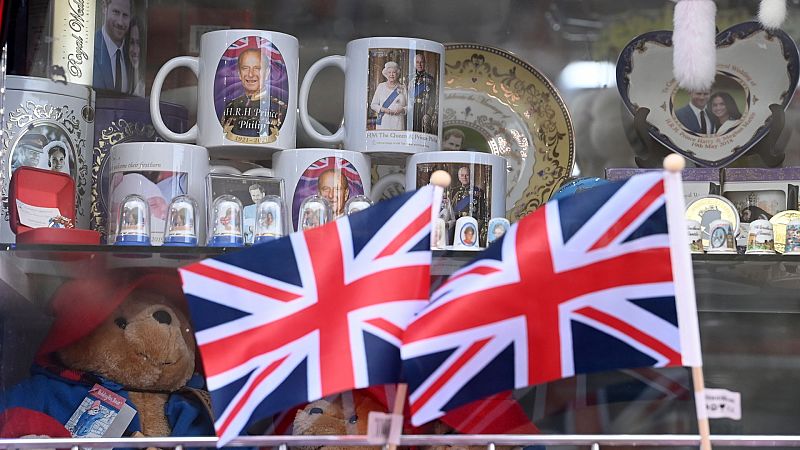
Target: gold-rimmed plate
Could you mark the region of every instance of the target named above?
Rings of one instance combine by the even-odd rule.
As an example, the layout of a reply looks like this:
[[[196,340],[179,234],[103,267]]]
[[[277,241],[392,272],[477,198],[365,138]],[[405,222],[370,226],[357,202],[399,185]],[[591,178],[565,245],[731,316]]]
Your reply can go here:
[[[508,161],[507,216],[513,222],[544,204],[565,179],[572,174],[575,155],[575,138],[572,123],[566,106],[555,86],[539,71],[516,56],[504,50],[477,44],[455,43],[445,45],[445,82],[443,112],[443,148],[481,151],[503,156]],[[452,137],[451,130],[460,130],[464,137]],[[452,145],[460,139],[460,145]]]

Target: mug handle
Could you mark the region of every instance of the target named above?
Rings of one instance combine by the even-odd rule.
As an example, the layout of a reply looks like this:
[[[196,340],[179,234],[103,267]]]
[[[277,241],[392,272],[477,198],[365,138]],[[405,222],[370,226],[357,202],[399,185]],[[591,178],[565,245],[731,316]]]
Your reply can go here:
[[[346,64],[346,57],[338,55],[331,55],[323,58],[319,60],[310,67],[303,80],[299,94],[299,108],[301,123],[305,131],[311,138],[324,143],[335,144],[343,142],[345,134],[344,127],[340,126],[338,130],[333,134],[328,136],[323,135],[315,130],[311,123],[307,105],[310,88],[314,80],[319,72],[326,67],[330,66],[334,66],[345,72]]]
[[[370,193],[371,200],[375,203],[380,201],[387,188],[394,184],[399,184],[406,188],[405,183],[405,175],[400,173],[393,173],[382,177],[372,186]]]
[[[162,66],[155,78],[151,89],[150,104],[150,112],[153,125],[157,132],[167,140],[172,142],[187,143],[191,143],[196,142],[198,133],[197,124],[193,125],[191,129],[184,133],[179,134],[172,131],[167,127],[163,120],[160,109],[160,98],[163,82],[171,71],[179,67],[187,67],[199,78],[199,60],[197,57],[181,56],[172,59]]]

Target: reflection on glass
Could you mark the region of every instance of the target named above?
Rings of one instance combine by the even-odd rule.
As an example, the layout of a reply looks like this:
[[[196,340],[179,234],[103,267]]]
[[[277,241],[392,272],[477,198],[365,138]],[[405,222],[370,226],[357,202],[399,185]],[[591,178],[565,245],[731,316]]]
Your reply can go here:
[[[352,214],[367,208],[373,205],[373,202],[367,197],[363,195],[359,195],[351,198],[345,203],[345,214],[348,215]]]

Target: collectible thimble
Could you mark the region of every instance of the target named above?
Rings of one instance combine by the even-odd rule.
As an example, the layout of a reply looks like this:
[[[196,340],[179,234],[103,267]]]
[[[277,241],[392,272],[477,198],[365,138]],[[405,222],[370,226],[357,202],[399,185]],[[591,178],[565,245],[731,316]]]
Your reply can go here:
[[[785,249],[784,254],[795,255],[800,254],[800,220],[792,220],[786,225],[785,242]]]
[[[749,229],[747,243],[746,254],[774,254],[774,236],[772,224],[768,220],[761,219],[751,222]]]
[[[702,233],[701,226],[700,222],[693,220],[687,220],[687,228],[689,240],[690,253],[695,254],[700,254],[704,253],[704,248],[702,240]]]
[[[724,220],[714,220],[709,226],[709,244],[708,253],[725,254],[736,254],[736,249],[732,225],[730,221]]]

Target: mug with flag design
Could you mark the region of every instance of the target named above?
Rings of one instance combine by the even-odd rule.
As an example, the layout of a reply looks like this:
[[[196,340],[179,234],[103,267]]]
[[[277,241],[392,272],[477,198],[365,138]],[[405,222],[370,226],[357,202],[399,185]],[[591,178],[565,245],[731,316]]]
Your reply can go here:
[[[299,229],[303,201],[314,195],[324,198],[330,206],[333,220],[345,214],[345,207],[348,200],[361,196],[370,196],[370,171],[371,163],[369,157],[359,152],[318,148],[304,148],[280,151],[273,156],[273,167],[276,176],[283,179],[286,191],[286,201],[287,209],[290,213],[290,224],[293,230]]]
[[[169,141],[197,144],[208,148],[213,155],[233,158],[260,159],[277,150],[296,147],[296,101],[299,59],[298,54],[299,45],[296,37],[278,32],[257,30],[221,30],[202,34],[199,57],[182,56],[171,59],[160,69],[153,82],[150,107],[153,123],[157,131]],[[175,133],[164,124],[159,107],[163,84],[169,73],[179,67],[188,67],[198,77],[197,122],[187,133]]]

